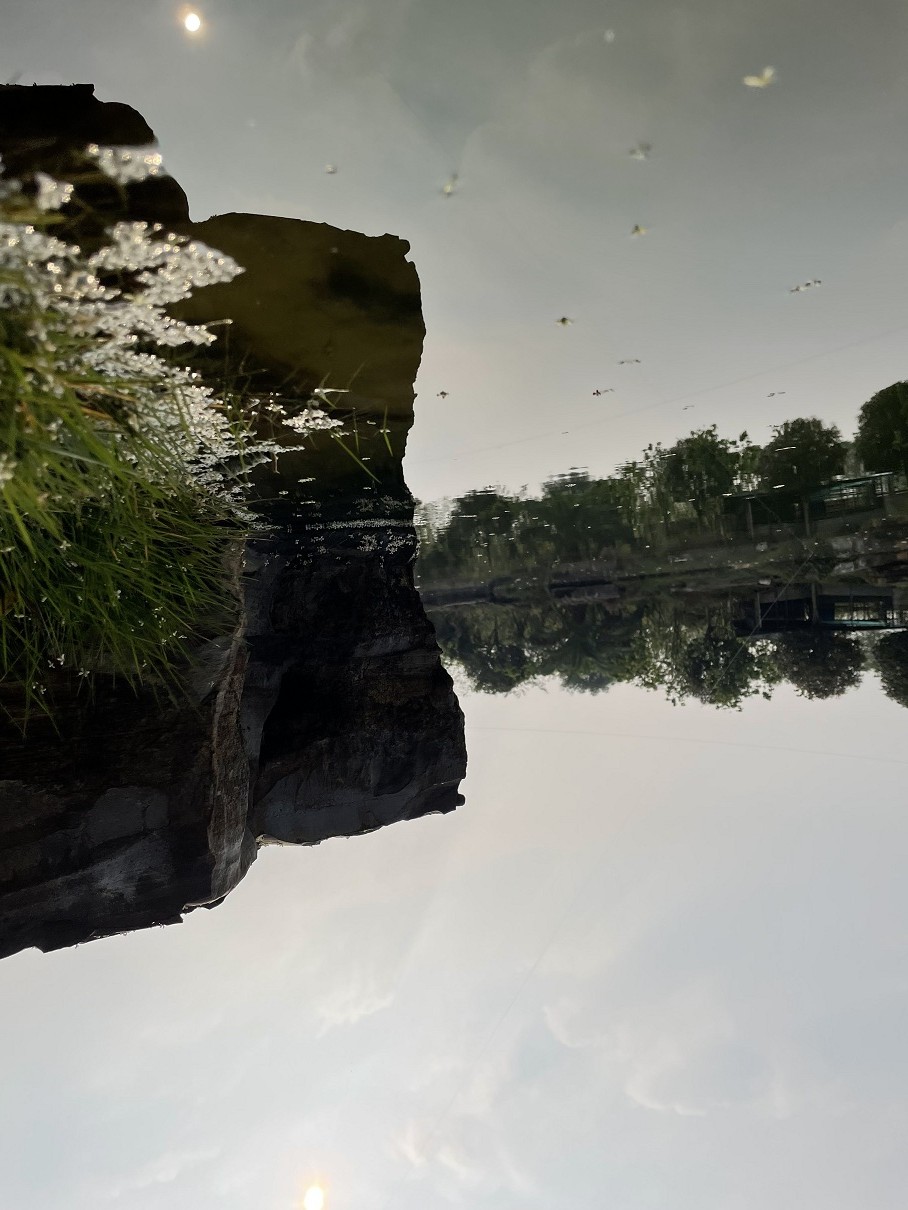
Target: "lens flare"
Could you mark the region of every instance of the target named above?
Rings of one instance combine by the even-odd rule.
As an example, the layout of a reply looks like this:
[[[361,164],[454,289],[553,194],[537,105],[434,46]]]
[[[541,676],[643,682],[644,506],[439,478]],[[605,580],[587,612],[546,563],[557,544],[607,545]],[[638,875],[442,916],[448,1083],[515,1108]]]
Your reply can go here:
[[[202,23],[200,15],[195,12],[188,12],[183,19],[184,28],[191,33],[195,33],[200,30]]]
[[[314,1185],[307,1190],[303,1199],[303,1210],[324,1210],[325,1202],[325,1197],[323,1189],[319,1185]]]

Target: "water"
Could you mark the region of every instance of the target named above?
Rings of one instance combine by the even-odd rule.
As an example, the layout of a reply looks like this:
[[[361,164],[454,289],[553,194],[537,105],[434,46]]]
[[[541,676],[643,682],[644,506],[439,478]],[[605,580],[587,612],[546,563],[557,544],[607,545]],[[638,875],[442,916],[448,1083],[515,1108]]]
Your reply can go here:
[[[40,2],[5,19],[0,78],[28,86],[92,82],[101,101],[131,105],[153,129],[178,190],[153,195],[164,221],[216,246],[247,269],[235,284],[201,289],[181,314],[190,323],[235,314],[203,369],[297,408],[318,389],[336,388],[346,447],[317,432],[308,449],[256,469],[254,503],[270,527],[248,547],[225,605],[246,594],[245,635],[221,621],[199,641],[189,701],[104,688],[90,711],[77,685],[58,734],[8,732],[0,748],[2,996],[5,1202],[14,1207],[244,1207],[349,1209],[571,1205],[710,1210],[903,1205],[906,1110],[904,812],[906,482],[902,449],[905,15],[883,0],[858,9],[638,5],[377,3],[362,9],[328,0],[307,10],[275,3],[251,19],[234,5],[182,10],[58,12]],[[199,760],[215,716],[223,721],[213,760]],[[52,117],[64,134],[76,100]]]

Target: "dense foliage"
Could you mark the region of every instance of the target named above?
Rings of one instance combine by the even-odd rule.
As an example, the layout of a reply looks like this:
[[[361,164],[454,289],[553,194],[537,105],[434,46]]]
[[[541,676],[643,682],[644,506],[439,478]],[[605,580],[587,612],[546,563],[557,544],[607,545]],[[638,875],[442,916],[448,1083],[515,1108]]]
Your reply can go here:
[[[774,427],[772,440],[760,451],[757,465],[762,488],[770,490],[782,486],[802,494],[810,492],[833,479],[844,471],[848,447],[836,425],[826,425],[816,418],[797,418]]]
[[[792,685],[801,696],[813,699],[823,699],[838,696],[859,684],[865,661],[864,652],[856,635],[816,628],[779,633],[773,637],[774,663],[780,677]]]
[[[900,631],[883,636],[876,645],[874,653],[874,664],[879,675],[885,693],[893,700],[908,708],[908,632]]]
[[[908,474],[908,382],[897,382],[873,395],[861,408],[856,439],[856,449],[867,470],[875,472],[898,471]]]

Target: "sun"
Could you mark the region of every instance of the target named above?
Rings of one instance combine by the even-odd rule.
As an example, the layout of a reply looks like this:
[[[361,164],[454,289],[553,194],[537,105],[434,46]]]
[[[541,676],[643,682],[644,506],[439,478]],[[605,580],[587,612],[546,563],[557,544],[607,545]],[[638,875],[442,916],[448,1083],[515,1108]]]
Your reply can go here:
[[[303,1210],[323,1210],[325,1203],[325,1197],[323,1189],[317,1185],[312,1185],[306,1192],[303,1199]]]
[[[202,20],[198,12],[190,11],[185,14],[183,21],[184,28],[191,33],[197,33],[201,28]]]

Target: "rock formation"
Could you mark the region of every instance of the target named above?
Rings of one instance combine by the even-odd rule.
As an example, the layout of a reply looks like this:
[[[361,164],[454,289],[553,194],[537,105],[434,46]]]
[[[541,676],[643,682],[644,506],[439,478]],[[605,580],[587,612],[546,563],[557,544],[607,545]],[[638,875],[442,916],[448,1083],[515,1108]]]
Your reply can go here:
[[[232,283],[202,290],[179,311],[193,321],[230,317],[231,355],[259,388],[290,384],[299,393],[325,382],[347,388],[360,444],[357,463],[327,437],[314,449],[287,456],[281,475],[261,474],[260,493],[279,499],[269,530],[238,553],[230,573],[236,624],[197,649],[187,700],[177,701],[115,687],[99,692],[90,708],[78,706],[22,737],[10,729],[0,732],[0,957],[33,945],[46,950],[121,931],[179,921],[185,910],[220,901],[245,874],[261,842],[310,843],[456,807],[466,762],[462,715],[412,578],[416,541],[401,465],[423,335],[418,282],[405,241],[389,236],[375,238],[303,221],[233,214],[191,224],[183,190],[167,177],[128,186],[125,198],[98,185],[91,196],[95,224],[124,216],[160,222],[231,254],[247,271]],[[9,172],[59,171],[85,143],[150,145],[154,134],[134,109],[98,102],[90,86],[34,88],[1,86],[0,151]],[[72,238],[100,234],[73,226]]]

